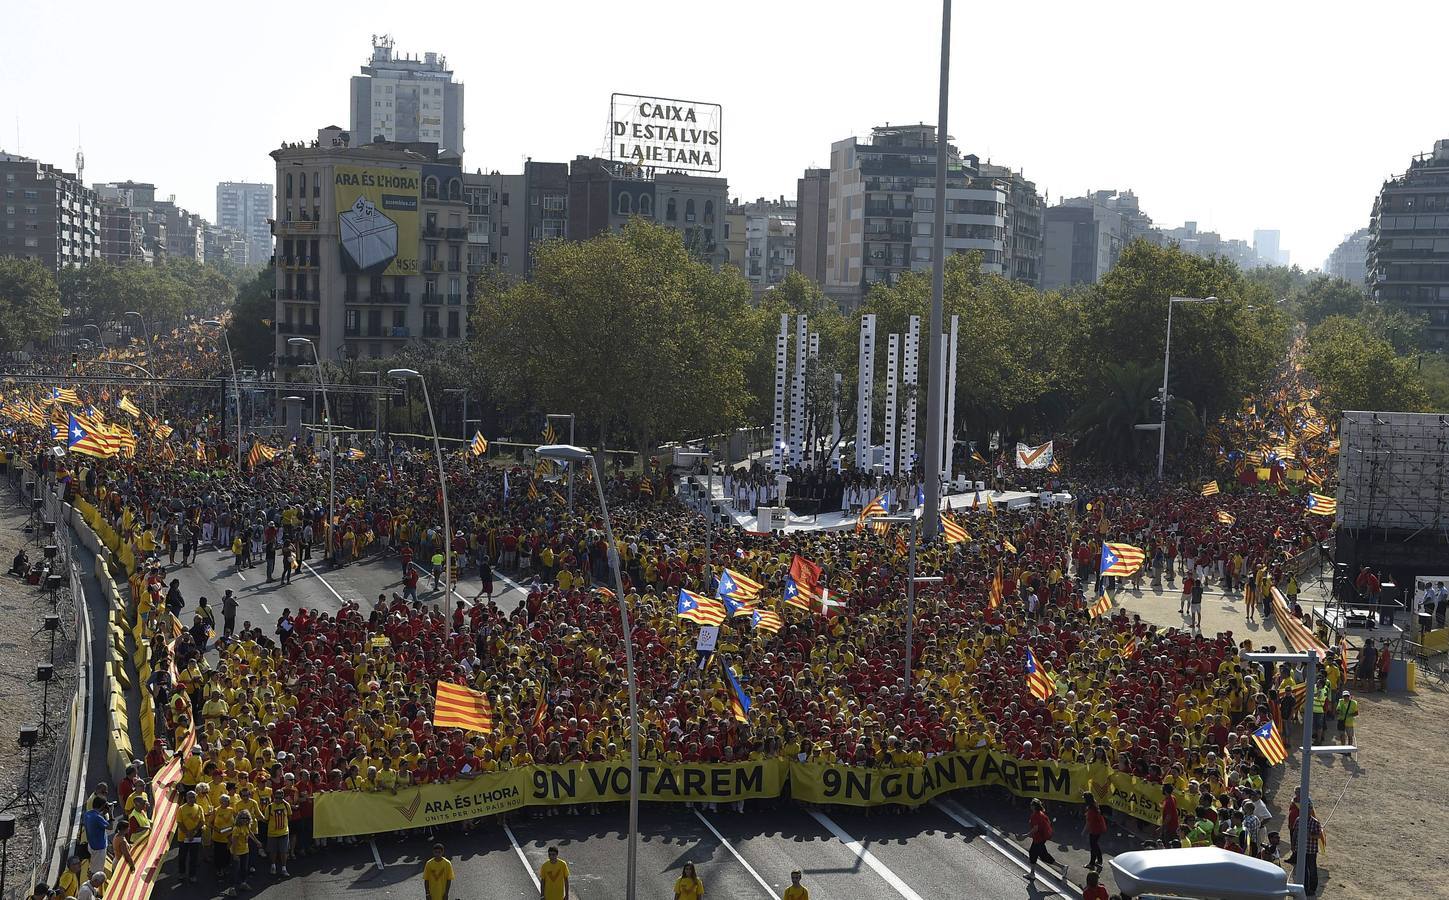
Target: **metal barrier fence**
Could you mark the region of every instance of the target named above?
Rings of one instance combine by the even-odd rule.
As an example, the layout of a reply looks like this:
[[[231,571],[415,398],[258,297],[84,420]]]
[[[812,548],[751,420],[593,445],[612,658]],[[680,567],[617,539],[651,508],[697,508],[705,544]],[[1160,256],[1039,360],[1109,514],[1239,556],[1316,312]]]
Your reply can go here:
[[[63,640],[56,638],[53,663],[58,667],[65,663],[65,654],[73,654],[75,688],[61,693],[51,686],[46,716],[50,739],[43,733],[35,751],[36,767],[45,773],[27,785],[36,800],[13,809],[17,817],[17,831],[33,829],[35,837],[28,865],[18,869],[6,879],[5,900],[29,897],[32,885],[42,881],[52,885],[74,849],[78,826],[88,745],[89,709],[89,627],[82,574],[73,559],[68,523],[69,509],[53,486],[30,470],[20,470],[12,459],[11,476],[17,492],[27,504],[36,495],[43,499],[37,511],[32,506],[31,525],[39,540],[53,539],[57,550],[53,565],[64,578],[55,592],[50,612],[57,615]],[[53,538],[46,523],[55,524]],[[45,661],[52,661],[47,653],[41,655]]]

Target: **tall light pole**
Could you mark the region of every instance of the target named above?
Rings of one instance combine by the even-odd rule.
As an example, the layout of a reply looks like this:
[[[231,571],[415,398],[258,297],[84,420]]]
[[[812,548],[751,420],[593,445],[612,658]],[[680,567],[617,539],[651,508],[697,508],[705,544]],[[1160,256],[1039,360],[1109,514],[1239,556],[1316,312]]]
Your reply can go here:
[[[316,375],[322,396],[326,426],[326,444],[328,453],[329,485],[328,523],[325,530],[328,542],[327,557],[329,561],[334,561],[335,543],[335,448],[332,438],[332,422],[326,389],[325,376],[315,344],[308,337],[294,336],[287,339],[288,346],[308,346],[311,350],[314,358]]]
[[[445,610],[453,591],[453,572],[452,549],[453,534],[450,525],[449,509],[446,479],[438,432],[424,376],[414,369],[397,368],[389,370],[388,377],[403,380],[416,378],[421,384],[431,429],[440,486],[443,520],[445,556],[445,581],[446,587],[443,602]]]
[[[1317,746],[1313,745],[1313,722],[1312,703],[1314,698],[1316,669],[1319,659],[1317,652],[1311,650],[1301,653],[1255,653],[1251,652],[1243,654],[1243,659],[1250,662],[1271,663],[1284,662],[1304,665],[1304,699],[1299,796],[1299,812],[1295,856],[1294,881],[1300,885],[1304,884],[1307,849],[1310,795],[1310,759],[1312,755],[1350,754],[1358,749],[1353,745],[1337,745]]]
[[[928,376],[926,450],[923,461],[926,499],[922,525],[929,540],[935,540],[939,530],[940,474],[944,423],[942,415],[945,371],[940,337],[943,326],[944,260],[945,213],[949,147],[947,130],[950,48],[951,0],[943,0],[942,13],[937,132],[937,145],[933,248],[932,294],[928,330]]]
[[[150,370],[137,364],[122,361],[108,360],[98,360],[99,364],[115,367],[120,367],[137,370],[143,374],[149,382],[154,383],[154,379]],[[157,418],[156,397],[153,389],[151,406],[153,420]]]
[[[624,645],[629,708],[630,754],[629,833],[627,847],[625,900],[637,900],[636,886],[639,788],[639,735],[637,695],[631,632],[628,609],[622,582],[618,552],[596,459],[587,451],[577,446],[556,444],[539,446],[535,451],[539,457],[569,463],[571,469],[587,460],[591,468],[606,532],[609,559],[619,611]]]
[[[713,453],[707,449],[698,451],[676,451],[676,458],[694,461],[703,461],[707,469],[707,493],[705,514],[706,518],[706,552],[703,583],[703,592],[708,596],[712,596],[713,587],[712,572],[712,537],[714,520],[713,499]]]
[[[870,523],[909,524],[911,537],[908,552],[907,601],[905,664],[905,675],[906,693],[910,693],[912,680],[913,642],[913,632],[915,613],[915,589],[917,583],[926,583],[933,584],[942,582],[943,578],[939,576],[916,577],[916,549],[919,523],[924,516],[924,510],[921,517],[911,514],[876,516],[870,518]]]
[[[229,344],[229,338],[225,327],[218,319],[208,319],[201,322],[203,326],[218,328],[222,337],[231,371],[233,387],[236,399],[236,424],[237,428],[236,453],[236,466],[239,473],[241,471],[242,461],[243,426],[242,421],[242,398],[233,354]]]
[[[568,444],[572,446],[575,442],[575,417],[574,413],[562,414],[551,414],[546,414],[546,421],[558,418],[567,418],[569,425]],[[568,470],[567,491],[567,509],[572,514],[574,502],[574,466],[570,465]]]
[[[1170,361],[1170,351],[1172,327],[1172,312],[1174,304],[1183,303],[1194,303],[1217,302],[1218,298],[1214,296],[1199,298],[1171,296],[1169,301],[1164,358],[1163,378],[1160,397],[1161,415],[1159,426],[1159,447],[1157,477],[1161,482],[1164,472],[1166,423],[1168,414],[1168,380]]]
[[[140,321],[145,339],[147,362],[148,368],[154,368],[154,361],[152,355],[152,344],[150,331],[142,314],[138,311],[124,311],[123,318],[134,317]],[[154,419],[156,407],[156,396],[159,390],[159,385],[153,380],[151,384],[153,397],[152,410]]]

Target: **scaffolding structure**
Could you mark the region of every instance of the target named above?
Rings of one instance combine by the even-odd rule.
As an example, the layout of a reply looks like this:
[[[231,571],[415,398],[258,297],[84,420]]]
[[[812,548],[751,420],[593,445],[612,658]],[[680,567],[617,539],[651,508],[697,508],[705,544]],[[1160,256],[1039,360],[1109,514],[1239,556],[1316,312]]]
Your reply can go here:
[[[1449,427],[1449,418],[1443,415],[1393,412],[1345,411],[1340,428],[1339,480],[1340,494],[1338,506],[1341,528],[1382,532],[1410,532],[1405,541],[1426,533],[1437,533],[1449,541]]]

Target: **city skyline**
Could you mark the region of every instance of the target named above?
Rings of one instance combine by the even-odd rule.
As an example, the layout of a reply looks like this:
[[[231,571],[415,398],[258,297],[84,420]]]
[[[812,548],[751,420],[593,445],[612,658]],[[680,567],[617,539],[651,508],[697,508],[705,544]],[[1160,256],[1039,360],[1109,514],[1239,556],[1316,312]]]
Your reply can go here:
[[[830,143],[882,124],[934,121],[939,4],[891,6],[886,21],[876,3],[841,3],[822,9],[746,2],[722,12],[687,9],[595,27],[548,29],[586,13],[588,6],[438,9],[445,23],[422,27],[398,19],[394,7],[356,3],[341,28],[327,9],[263,4],[263,14],[225,23],[226,43],[191,25],[190,7],[157,3],[147,18],[83,1],[68,39],[74,60],[101,59],[115,47],[165,46],[127,61],[134,78],[105,80],[88,64],[56,67],[46,53],[50,23],[36,6],[15,11],[14,41],[0,73],[21,88],[45,70],[50,91],[11,90],[0,107],[0,148],[70,169],[78,145],[85,149],[87,183],[139,179],[210,219],[217,182],[271,180],[269,152],[284,142],[309,140],[322,125],[348,125],[348,82],[368,59],[371,35],[390,32],[400,53],[443,53],[468,92],[465,169],[520,171],[525,158],[561,161],[606,150],[609,93],[618,91],[687,98],[723,104],[722,168],[735,198],[790,196],[804,168],[828,164]],[[1187,222],[1247,241],[1257,229],[1277,229],[1294,263],[1317,268],[1346,235],[1366,225],[1380,184],[1449,133],[1449,125],[1428,120],[1414,91],[1383,92],[1357,74],[1367,13],[1317,7],[1311,21],[1277,8],[1229,2],[1208,18],[1138,4],[1102,11],[1047,2],[1028,2],[1013,8],[1030,41],[1000,23],[959,8],[954,16],[951,133],[961,150],[1024,172],[1054,203],[1095,189],[1133,190],[1155,223],[1169,228]],[[1408,84],[1433,77],[1434,27],[1400,34],[1397,56]],[[277,27],[308,36],[304,53],[282,52]],[[274,46],[278,53],[231,58],[224,47]],[[1374,128],[1341,129],[1370,110]],[[167,90],[137,97],[135,84],[166,84]],[[1377,20],[1408,4],[1390,2],[1372,11]],[[546,58],[569,61],[550,70]],[[1249,64],[1215,65],[1229,57]]]

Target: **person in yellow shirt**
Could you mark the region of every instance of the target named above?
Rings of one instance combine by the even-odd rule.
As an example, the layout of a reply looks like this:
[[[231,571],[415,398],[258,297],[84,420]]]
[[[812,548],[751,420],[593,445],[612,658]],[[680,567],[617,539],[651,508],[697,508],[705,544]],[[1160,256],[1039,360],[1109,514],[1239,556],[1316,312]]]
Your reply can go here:
[[[791,885],[783,891],[782,900],[809,900],[809,891],[801,884],[802,874],[800,870],[795,870],[790,873]]]
[[[178,877],[187,878],[192,883],[196,883],[198,878],[201,838],[205,817],[203,810],[197,801],[197,794],[195,790],[188,790],[184,797],[185,802],[177,809],[175,816],[175,838],[178,845]]]
[[[286,865],[290,843],[289,836],[289,825],[292,806],[278,793],[267,806],[267,831],[266,848],[271,860],[271,874],[290,877]]]
[[[540,892],[540,900],[569,900],[570,896],[569,882],[570,872],[568,864],[559,857],[559,852],[557,846],[550,846],[547,851],[548,860],[539,868]]]
[[[436,843],[432,846],[433,856],[425,863],[423,872],[426,900],[448,900],[449,891],[454,878],[454,872],[450,860],[446,858],[444,844]]]
[[[238,812],[228,838],[228,847],[232,861],[233,885],[228,889],[231,894],[239,890],[250,890],[250,885],[244,880],[249,871],[249,856],[252,848],[261,849],[261,845],[256,836],[256,824],[250,813],[245,810]]]
[[[704,892],[702,881],[698,877],[693,863],[685,863],[680,877],[676,881],[674,887],[674,900],[702,900]]]

